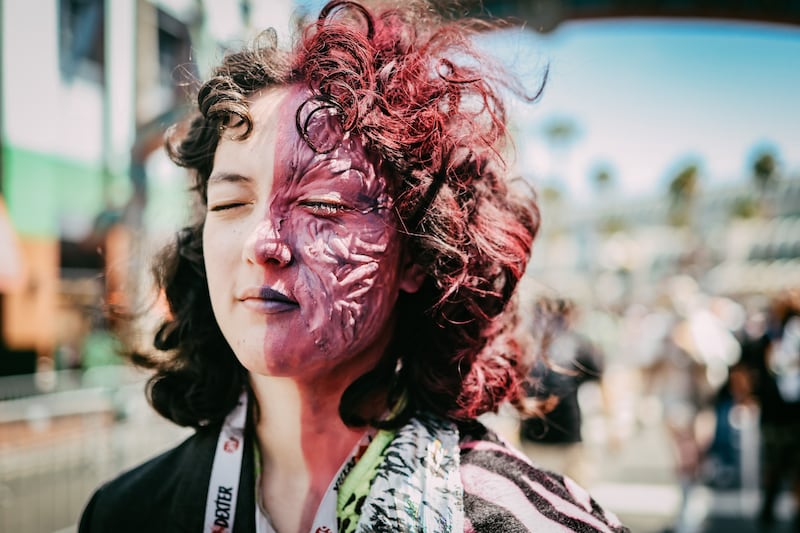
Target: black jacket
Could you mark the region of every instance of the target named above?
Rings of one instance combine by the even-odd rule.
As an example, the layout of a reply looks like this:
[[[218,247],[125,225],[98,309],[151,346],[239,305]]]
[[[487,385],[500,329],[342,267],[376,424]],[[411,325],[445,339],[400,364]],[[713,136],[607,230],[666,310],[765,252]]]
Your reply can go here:
[[[99,488],[92,497],[83,512],[79,527],[79,533],[201,532],[203,528],[205,505],[218,436],[220,428],[208,428],[197,432],[177,447],[125,473]],[[251,435],[244,439],[243,461],[233,531],[242,532],[255,532],[255,489],[253,439]]]
[[[480,423],[461,425],[461,467],[471,468],[469,482],[464,485],[464,515],[475,531],[483,533],[537,531],[548,531],[554,522],[560,522],[573,531],[592,533],[600,531],[581,518],[591,514],[593,523],[599,521],[607,526],[601,531],[629,532],[622,526],[584,493],[578,500],[574,499],[575,488],[565,483],[561,477],[536,468],[519,453],[506,447],[494,434]],[[129,471],[98,489],[85,508],[79,526],[79,533],[117,533],[202,532],[207,491],[220,427],[201,430],[177,447]],[[242,467],[235,515],[234,532],[255,532],[255,478],[252,428],[248,427],[245,433]],[[499,478],[505,478],[512,490],[485,489]],[[541,490],[551,492],[552,496],[542,497]],[[557,509],[550,501],[560,501]],[[523,521],[518,518],[518,514],[528,517]],[[527,502],[527,510],[520,509]],[[519,499],[522,493],[528,498]]]

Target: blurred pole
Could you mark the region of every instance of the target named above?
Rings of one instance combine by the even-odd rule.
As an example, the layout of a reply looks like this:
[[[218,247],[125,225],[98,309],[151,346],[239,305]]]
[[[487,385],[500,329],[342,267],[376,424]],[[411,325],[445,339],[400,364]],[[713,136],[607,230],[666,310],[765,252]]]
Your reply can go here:
[[[135,136],[135,83],[137,71],[136,64],[136,2],[105,0],[104,43],[105,85],[103,107],[103,137],[104,197],[106,208],[119,207],[127,201],[125,187],[129,187],[130,159],[130,149]]]
[[[136,103],[136,79],[138,71],[136,61],[136,42],[137,2],[130,0],[124,1],[104,0],[104,51],[103,144],[103,188],[104,210],[111,216],[111,220],[120,220],[115,212],[120,210],[127,204],[131,194],[131,147],[135,139]],[[121,224],[110,222],[104,237],[105,304],[110,310],[124,309],[126,305],[126,294],[128,281],[131,277],[130,251],[131,243],[130,232]]]
[[[758,406],[738,406],[740,427],[739,435],[740,441],[740,469],[741,491],[741,509],[744,516],[754,516],[758,509],[760,489],[760,436],[759,422],[760,416]]]

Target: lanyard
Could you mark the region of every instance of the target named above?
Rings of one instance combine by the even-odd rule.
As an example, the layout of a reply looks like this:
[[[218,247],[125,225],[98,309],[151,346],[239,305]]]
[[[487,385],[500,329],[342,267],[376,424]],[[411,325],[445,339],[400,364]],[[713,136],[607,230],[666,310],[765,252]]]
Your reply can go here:
[[[205,511],[204,533],[229,533],[233,531],[234,520],[244,445],[244,432],[247,408],[247,392],[243,391],[236,406],[226,417],[219,435],[210,480]]]

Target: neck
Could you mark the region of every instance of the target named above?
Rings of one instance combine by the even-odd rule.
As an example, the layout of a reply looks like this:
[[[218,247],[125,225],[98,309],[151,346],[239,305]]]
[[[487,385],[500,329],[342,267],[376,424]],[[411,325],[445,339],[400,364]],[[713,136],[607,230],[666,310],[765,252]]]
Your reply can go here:
[[[270,466],[276,469],[292,470],[298,473],[321,467],[325,463],[331,463],[330,468],[337,469],[352,447],[347,441],[352,440],[352,445],[363,433],[363,429],[348,428],[339,418],[338,407],[344,387],[328,390],[323,386],[300,383],[290,378],[251,376],[250,380],[257,400],[259,414],[256,424],[256,431],[262,457],[265,463],[271,462]],[[326,452],[341,448],[346,449],[340,454]]]
[[[261,455],[262,478],[261,485],[262,501],[277,530],[283,532],[303,532],[309,530],[325,492],[334,477],[364,432],[364,428],[349,428],[340,419],[338,409],[340,398],[348,382],[332,384],[301,382],[291,378],[251,375],[250,379],[258,405],[259,415],[256,424],[256,434]]]

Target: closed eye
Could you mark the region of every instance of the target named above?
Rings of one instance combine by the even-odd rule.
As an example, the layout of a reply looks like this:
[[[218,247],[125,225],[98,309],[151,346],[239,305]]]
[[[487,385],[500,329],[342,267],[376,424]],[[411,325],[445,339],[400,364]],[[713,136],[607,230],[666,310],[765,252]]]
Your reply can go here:
[[[207,209],[212,212],[217,212],[235,209],[249,204],[246,202],[229,202],[227,203],[223,203],[211,205]]]

